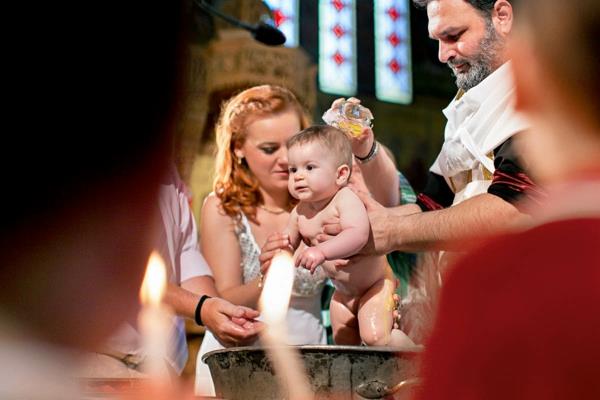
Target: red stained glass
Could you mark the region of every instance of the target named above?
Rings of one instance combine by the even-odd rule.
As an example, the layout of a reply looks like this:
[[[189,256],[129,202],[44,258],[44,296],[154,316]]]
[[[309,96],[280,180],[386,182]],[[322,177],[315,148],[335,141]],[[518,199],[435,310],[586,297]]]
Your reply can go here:
[[[332,4],[334,7],[338,12],[342,10],[345,6],[344,2],[340,0],[333,0],[332,3]]]
[[[346,59],[339,51],[335,51],[337,52],[332,56],[333,61],[337,64],[339,65],[343,64],[346,60]]]
[[[390,7],[386,12],[390,18],[394,21],[395,21],[399,18],[402,17],[403,14],[400,12],[394,7]]]
[[[336,24],[332,29],[332,31],[338,39],[345,35],[346,31],[338,24]]]
[[[388,64],[388,66],[393,73],[396,74],[401,71],[403,67],[396,59],[392,59]]]
[[[403,42],[402,38],[398,36],[394,31],[393,33],[388,36],[387,39],[389,42],[393,47],[396,47]]]
[[[277,9],[273,10],[273,17],[276,27],[278,27],[288,20],[288,18],[280,9]]]

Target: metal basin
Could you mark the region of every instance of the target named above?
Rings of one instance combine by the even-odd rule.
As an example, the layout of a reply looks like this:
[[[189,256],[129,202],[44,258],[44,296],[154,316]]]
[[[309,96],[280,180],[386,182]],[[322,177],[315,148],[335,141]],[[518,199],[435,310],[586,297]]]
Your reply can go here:
[[[314,345],[312,346],[295,346],[300,352],[316,399],[356,399],[384,397],[394,386],[400,388],[399,383],[416,377],[416,359],[420,351],[419,348],[410,349],[402,348]],[[265,355],[264,349],[260,347],[241,347],[218,350],[207,353],[202,358],[210,368],[217,396],[230,400],[273,400],[286,399],[286,393],[282,393],[270,362]],[[381,395],[373,394],[373,388],[377,389]]]

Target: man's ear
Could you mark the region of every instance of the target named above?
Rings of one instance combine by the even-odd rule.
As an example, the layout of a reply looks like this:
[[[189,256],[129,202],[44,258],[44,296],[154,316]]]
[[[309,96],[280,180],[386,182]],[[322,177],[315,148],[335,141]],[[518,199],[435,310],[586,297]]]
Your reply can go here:
[[[512,6],[509,1],[505,0],[497,0],[494,5],[494,8],[492,12],[492,19],[494,26],[497,31],[501,36],[506,37],[510,34],[513,24],[513,10]]]
[[[347,184],[350,177],[350,167],[346,164],[344,164],[339,167],[338,166],[336,177],[336,184],[341,187]]]

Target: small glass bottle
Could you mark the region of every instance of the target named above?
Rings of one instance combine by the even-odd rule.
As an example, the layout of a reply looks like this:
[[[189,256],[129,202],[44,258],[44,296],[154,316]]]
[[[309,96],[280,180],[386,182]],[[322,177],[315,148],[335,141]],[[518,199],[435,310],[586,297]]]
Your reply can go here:
[[[332,104],[332,106],[322,117],[327,124],[335,127],[354,137],[359,137],[365,127],[371,127],[373,116],[370,110],[360,104],[360,100],[353,98],[347,100],[343,99],[338,100]]]

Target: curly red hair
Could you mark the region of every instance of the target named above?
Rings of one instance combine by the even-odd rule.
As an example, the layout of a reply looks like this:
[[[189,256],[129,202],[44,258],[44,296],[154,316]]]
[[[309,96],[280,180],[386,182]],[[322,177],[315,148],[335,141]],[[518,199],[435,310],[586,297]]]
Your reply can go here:
[[[241,211],[256,223],[256,207],[263,202],[257,179],[246,165],[235,157],[234,149],[242,145],[246,137],[245,126],[250,116],[254,119],[263,116],[276,114],[291,110],[297,112],[302,130],[309,126],[309,122],[303,107],[292,92],[280,86],[268,85],[261,85],[244,90],[224,103],[216,127],[216,137],[217,149],[215,178],[213,184],[213,189],[216,195],[220,200],[223,211],[228,215],[236,218]],[[290,205],[294,200],[290,195]]]

